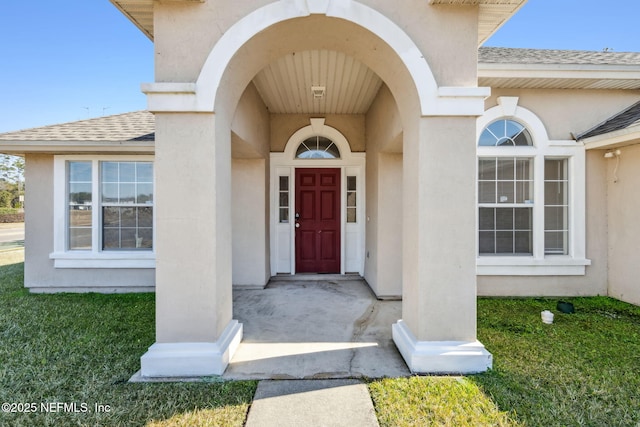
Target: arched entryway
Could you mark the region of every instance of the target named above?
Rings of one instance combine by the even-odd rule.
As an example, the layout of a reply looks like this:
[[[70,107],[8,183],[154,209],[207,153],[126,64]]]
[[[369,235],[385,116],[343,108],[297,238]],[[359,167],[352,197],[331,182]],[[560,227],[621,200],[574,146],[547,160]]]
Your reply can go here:
[[[231,285],[232,281],[232,169],[233,141],[257,158],[265,155],[265,143],[254,144],[253,134],[267,135],[267,153],[283,142],[278,138],[277,113],[254,107],[260,103],[244,102],[261,96],[253,79],[277,59],[294,52],[327,50],[341,52],[365,65],[381,79],[396,106],[401,129],[402,165],[402,253],[403,319],[394,324],[394,339],[412,370],[425,371],[444,366],[452,356],[455,369],[467,372],[487,363],[481,344],[475,342],[475,255],[472,242],[474,192],[472,188],[475,153],[460,148],[476,138],[473,115],[481,113],[484,91],[473,88],[439,88],[420,48],[402,28],[380,12],[357,1],[345,2],[310,0],[306,2],[278,1],[249,13],[225,30],[209,53],[195,83],[163,82],[147,87],[150,109],[156,113],[157,236],[157,342],[142,359],[143,376],[222,374],[242,335],[242,325],[232,319]],[[291,112],[292,123],[322,116],[334,121],[331,111],[309,112]],[[191,201],[188,212],[171,204],[179,196]],[[435,201],[448,198],[456,207],[436,210]],[[272,170],[260,184],[266,191],[274,180]],[[461,311],[454,314],[445,301],[454,301]],[[446,192],[437,182],[448,180]],[[176,165],[186,173],[176,177]],[[237,113],[246,104],[242,117]],[[270,124],[268,132],[261,123]]]

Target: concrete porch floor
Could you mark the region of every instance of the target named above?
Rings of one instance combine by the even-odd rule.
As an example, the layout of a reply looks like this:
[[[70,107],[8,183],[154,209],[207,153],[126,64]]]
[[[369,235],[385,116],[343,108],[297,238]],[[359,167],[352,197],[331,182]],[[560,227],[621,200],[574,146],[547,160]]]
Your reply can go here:
[[[410,372],[391,338],[391,327],[401,316],[401,301],[378,301],[366,283],[360,277],[315,275],[274,277],[264,289],[233,289],[233,318],[244,324],[244,337],[223,376],[227,379],[316,379],[366,377],[374,378],[408,376]]]

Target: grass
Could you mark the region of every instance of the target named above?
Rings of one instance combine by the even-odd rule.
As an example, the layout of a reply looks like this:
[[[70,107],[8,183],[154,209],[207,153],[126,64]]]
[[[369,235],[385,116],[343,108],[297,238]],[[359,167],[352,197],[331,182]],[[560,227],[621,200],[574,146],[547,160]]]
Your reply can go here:
[[[84,294],[31,295],[23,287],[23,263],[14,263],[20,250],[2,255],[4,266],[0,266],[0,402],[37,403],[37,413],[0,413],[0,426],[70,425],[147,426],[242,426],[257,385],[256,381],[147,384],[129,384],[127,379],[139,369],[139,358],[154,341],[154,294],[110,295]],[[38,406],[42,403],[51,404],[56,402],[76,404],[77,413],[62,408],[60,412],[46,413]],[[109,412],[96,413],[95,404],[108,405]],[[83,412],[83,403],[87,405],[87,412]]]
[[[570,298],[576,308],[576,314],[566,315],[556,312],[556,299],[478,299],[478,336],[494,356],[494,369],[481,375],[461,377],[420,376],[370,381],[369,387],[380,426],[640,426],[640,308],[607,298]],[[131,384],[126,381],[139,367],[139,358],[154,341],[154,294],[108,295],[82,294],[31,295],[23,287],[22,251],[0,253],[0,402],[31,403],[75,403],[79,411],[87,403],[87,412],[44,412],[40,409],[34,414],[0,413],[0,426],[205,426],[242,426],[257,385],[256,381],[224,382],[212,380],[197,383]],[[539,312],[548,308],[557,314],[553,325],[542,325]],[[96,413],[94,404],[108,405],[110,412]]]
[[[576,307],[576,314],[562,314],[555,310],[557,299],[478,299],[478,336],[494,357],[494,369],[484,374],[460,378],[450,377],[414,377],[406,379],[389,379],[371,382],[370,389],[381,426],[416,426],[421,425],[466,426],[490,425],[501,426],[640,426],[640,308],[608,298],[568,298]],[[555,312],[554,325],[544,325],[540,319],[540,312],[546,308]]]

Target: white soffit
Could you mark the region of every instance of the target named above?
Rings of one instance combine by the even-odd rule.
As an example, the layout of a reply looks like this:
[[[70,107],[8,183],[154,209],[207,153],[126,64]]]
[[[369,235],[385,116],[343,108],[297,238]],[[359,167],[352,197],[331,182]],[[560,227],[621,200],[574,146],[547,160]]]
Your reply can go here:
[[[366,114],[382,83],[380,79],[368,66],[341,52],[326,50],[309,50],[288,54],[271,63],[256,75],[253,82],[270,112],[277,114],[293,114],[297,113],[316,114]],[[314,98],[312,86],[322,86],[326,88],[324,96],[320,98]]]
[[[433,5],[479,5],[479,17],[478,38],[480,46],[514,14],[525,4],[527,0],[430,0],[429,3]],[[153,4],[154,0],[109,0],[145,34],[152,40],[154,36],[153,17]],[[204,0],[167,0],[175,2],[194,3],[202,2]]]
[[[430,5],[438,5],[479,6],[478,44],[480,46],[487,40],[525,4],[528,0],[429,0]]]
[[[154,20],[153,13],[153,0],[110,0],[112,4],[116,7],[131,21],[150,39],[153,40],[154,28],[153,24]]]

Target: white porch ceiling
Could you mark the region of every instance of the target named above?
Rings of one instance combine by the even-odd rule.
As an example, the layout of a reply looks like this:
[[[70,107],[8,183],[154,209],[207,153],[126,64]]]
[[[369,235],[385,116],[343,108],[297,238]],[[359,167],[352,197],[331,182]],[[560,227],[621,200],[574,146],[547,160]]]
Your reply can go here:
[[[367,66],[344,53],[326,50],[309,50],[289,54],[273,62],[256,75],[253,82],[271,113],[284,114],[306,113],[311,114],[362,114],[366,113],[382,84],[380,78]],[[314,98],[311,86],[322,86],[326,88],[325,95],[320,98]]]

